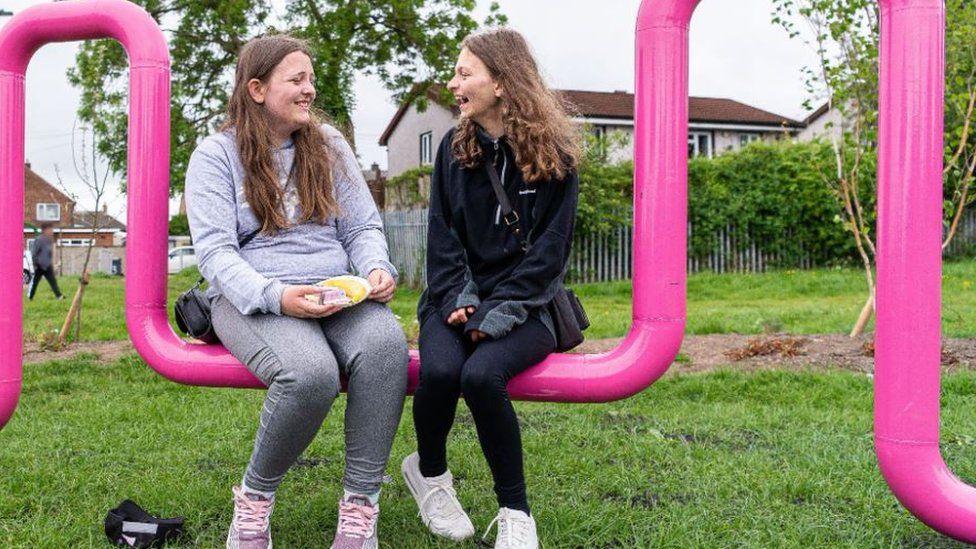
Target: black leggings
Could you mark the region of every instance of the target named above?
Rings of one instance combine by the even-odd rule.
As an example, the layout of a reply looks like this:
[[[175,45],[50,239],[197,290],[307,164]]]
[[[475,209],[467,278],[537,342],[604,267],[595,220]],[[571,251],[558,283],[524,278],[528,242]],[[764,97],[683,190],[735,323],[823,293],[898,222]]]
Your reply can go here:
[[[52,267],[49,269],[37,268],[34,273],[29,290],[29,299],[33,299],[41,278],[43,276],[49,283],[56,297],[61,297],[61,293]]]
[[[484,340],[474,345],[460,328],[448,325],[434,314],[425,321],[421,328],[419,339],[421,361],[420,382],[414,398],[413,414],[418,440],[421,473],[429,478],[447,471],[446,440],[454,421],[458,399],[462,392],[474,419],[481,447],[492,473],[499,506],[528,511],[519,423],[507,391],[507,383],[512,377],[544,359],[556,348],[552,335],[542,322],[533,316],[499,340]]]

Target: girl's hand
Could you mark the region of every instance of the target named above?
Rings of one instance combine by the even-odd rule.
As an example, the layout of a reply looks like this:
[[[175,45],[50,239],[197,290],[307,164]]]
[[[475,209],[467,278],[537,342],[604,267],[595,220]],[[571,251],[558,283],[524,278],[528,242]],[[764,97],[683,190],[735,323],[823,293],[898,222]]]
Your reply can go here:
[[[318,294],[322,292],[322,288],[318,286],[298,285],[286,286],[282,295],[280,308],[283,315],[299,318],[323,318],[331,315],[346,307],[344,303],[321,305],[306,299],[304,295],[313,294]]]
[[[477,343],[483,340],[488,339],[489,335],[479,330],[473,330],[469,333],[472,343]]]
[[[461,325],[467,322],[469,316],[475,312],[476,308],[472,306],[464,308],[460,308],[451,313],[447,319],[447,323],[454,326]]]
[[[396,289],[396,283],[392,275],[385,270],[377,268],[372,270],[368,276],[368,280],[373,289],[368,298],[381,303],[386,303],[392,300]]]

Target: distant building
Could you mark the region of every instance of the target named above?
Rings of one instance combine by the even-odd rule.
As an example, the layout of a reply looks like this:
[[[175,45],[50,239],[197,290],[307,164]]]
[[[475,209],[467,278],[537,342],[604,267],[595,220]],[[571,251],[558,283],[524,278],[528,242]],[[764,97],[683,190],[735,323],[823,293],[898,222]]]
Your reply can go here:
[[[55,251],[55,269],[60,275],[79,274],[84,263],[83,258],[93,237],[94,213],[77,209],[76,202],[31,169],[28,162],[25,166],[25,198],[24,213],[25,223],[23,234],[25,250],[37,235],[42,223],[49,222],[54,225]],[[93,253],[89,268],[90,272],[122,272],[126,226],[108,213],[104,206],[99,214],[98,229],[94,234]]]
[[[757,140],[772,141],[784,137],[797,138],[810,125],[811,121],[797,121],[730,99],[689,97],[688,151],[690,156],[711,156],[738,149],[750,142]],[[444,134],[456,124],[459,112],[456,106],[441,99],[441,87],[435,86],[427,94],[428,108],[421,113],[413,103],[402,104],[379,139],[379,145],[387,147],[389,177],[394,177],[412,168],[432,163],[439,143]],[[578,111],[577,123],[588,124],[598,136],[612,132],[621,132],[630,138],[631,145],[611,152],[611,160],[624,160],[632,157],[632,140],[634,125],[634,95],[623,91],[605,92],[570,90],[558,90]]]
[[[70,247],[87,246],[91,240],[94,216],[92,212],[77,210],[75,201],[31,169],[28,162],[25,166],[25,222],[24,235],[25,245],[36,236],[36,231],[43,222],[53,223],[55,230],[55,237],[59,246]],[[102,247],[120,246],[126,230],[125,225],[112,217],[104,207],[100,215],[100,227],[95,236],[95,246]]]

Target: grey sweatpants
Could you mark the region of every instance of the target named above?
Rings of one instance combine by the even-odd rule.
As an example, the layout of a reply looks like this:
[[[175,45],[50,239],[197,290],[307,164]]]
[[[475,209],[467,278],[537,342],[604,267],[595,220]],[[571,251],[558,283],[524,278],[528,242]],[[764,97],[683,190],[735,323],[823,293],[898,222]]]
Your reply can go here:
[[[322,319],[305,319],[267,314],[243,315],[225,298],[218,296],[212,304],[212,320],[217,335],[228,350],[269,387],[262,411],[253,451],[244,479],[250,489],[274,492],[286,473],[314,438],[340,389],[340,371],[348,377],[348,399],[345,417],[346,464],[343,484],[345,489],[355,493],[370,494],[379,491],[403,407],[407,381],[408,349],[403,332],[387,305],[368,300]]]

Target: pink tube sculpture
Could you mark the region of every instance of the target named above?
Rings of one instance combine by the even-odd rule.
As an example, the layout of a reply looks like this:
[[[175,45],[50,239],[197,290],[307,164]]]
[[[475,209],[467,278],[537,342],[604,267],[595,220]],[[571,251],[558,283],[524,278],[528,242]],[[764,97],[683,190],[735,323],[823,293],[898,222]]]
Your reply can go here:
[[[878,188],[878,261],[875,392],[875,446],[881,471],[899,501],[929,527],[960,540],[976,544],[976,489],[962,482],[948,469],[940,453],[940,346],[944,59],[945,8],[940,0],[894,0],[882,3]]]
[[[168,52],[162,33],[145,11],[123,0],[80,0],[32,7],[15,16],[0,33],[0,195],[3,209],[0,221],[0,381],[0,426],[10,418],[19,397],[22,375],[22,298],[19,263],[23,218],[24,75],[29,58],[43,43],[105,37],[116,38],[127,50],[131,64],[129,125],[126,320],[133,346],[151,367],[172,381],[195,385],[259,388],[263,385],[220,345],[192,345],[176,335],[168,322],[166,270],[170,84]],[[687,56],[687,19],[675,25],[646,8],[642,13],[638,39],[637,128],[651,127],[651,131],[637,131],[633,324],[626,339],[614,350],[600,355],[555,354],[509,383],[512,398],[572,402],[606,401],[624,398],[641,391],[662,375],[677,354],[683,334],[685,311]],[[414,353],[410,363],[411,388],[415,386],[420,362]]]

